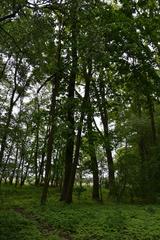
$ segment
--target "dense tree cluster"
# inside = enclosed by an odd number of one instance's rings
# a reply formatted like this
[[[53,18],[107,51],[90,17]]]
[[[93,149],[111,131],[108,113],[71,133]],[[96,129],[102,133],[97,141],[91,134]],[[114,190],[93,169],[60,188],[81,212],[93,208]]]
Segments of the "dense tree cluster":
[[[1,49],[0,60],[0,167],[0,182],[7,182],[21,186],[25,183],[32,183],[43,186],[41,201],[42,205],[46,202],[49,185],[59,187],[61,194],[61,200],[68,203],[72,202],[73,187],[75,183],[81,183],[84,176],[93,176],[93,199],[97,200],[101,199],[100,189],[106,179],[109,194],[119,199],[127,194],[135,198],[154,200],[160,192],[160,99],[160,75],[159,68],[160,34],[159,30],[160,22],[159,13],[160,9],[159,0],[128,0],[113,1],[91,0],[87,1],[81,0],[28,0],[1,0],[0,19],[0,45]]]

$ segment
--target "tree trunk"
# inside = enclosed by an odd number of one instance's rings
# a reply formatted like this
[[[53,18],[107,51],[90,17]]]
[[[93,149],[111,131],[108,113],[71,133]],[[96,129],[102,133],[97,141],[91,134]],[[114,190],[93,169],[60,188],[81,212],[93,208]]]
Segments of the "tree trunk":
[[[20,169],[23,159],[22,155],[21,157],[16,171],[16,174],[15,187],[17,187],[19,183],[20,178],[19,180],[20,176]]]
[[[77,0],[72,0],[71,15],[71,21],[72,21],[71,25],[72,37],[71,35],[72,51],[72,65],[68,90],[68,102],[67,117],[68,127],[67,138],[65,155],[64,164],[64,177],[62,191],[60,200],[68,202],[70,202],[69,198],[71,198],[72,197],[68,195],[68,191],[70,182],[70,175],[72,171],[73,156],[74,148],[74,139],[75,135],[74,130],[74,108],[75,108],[74,104],[74,99],[75,83],[77,71],[77,63],[78,59],[77,54]]]
[[[24,184],[26,180],[28,174],[29,166],[30,168],[30,163],[28,163],[25,171],[23,175],[22,177],[21,175],[21,179],[20,186],[22,187]]]
[[[44,144],[42,149],[42,153],[40,165],[39,170],[38,182],[41,184],[42,184],[43,180],[44,164],[44,161],[46,152],[46,148],[48,136],[48,129],[47,127],[46,135],[44,140]]]
[[[14,165],[14,169],[13,169],[9,179],[10,184],[12,185],[13,183],[13,179],[14,179],[17,166],[18,158],[19,148],[17,143],[16,150],[16,152]]]
[[[57,90],[58,92],[57,86],[59,79],[58,80],[56,75],[54,81],[52,84],[52,91],[50,115],[50,121],[49,126],[50,126],[48,139],[47,146],[47,157],[46,161],[45,176],[44,185],[41,197],[41,204],[43,205],[46,203],[48,191],[49,184],[51,171],[51,164],[53,148],[54,138],[55,119],[56,102]]]
[[[15,94],[17,90],[17,82],[16,82],[18,70],[19,68],[19,66],[22,60],[22,57],[17,63],[15,68],[14,79],[14,86],[11,96],[10,101],[9,108],[7,116],[6,124],[4,128],[4,132],[2,137],[0,153],[0,170],[1,168],[3,159],[6,146],[6,143],[8,135],[10,124],[12,116],[13,107],[14,107],[18,100],[21,96],[24,91],[25,87],[27,86],[29,82],[26,82],[26,83],[23,89],[18,95],[14,101]]]
[[[67,203],[71,203],[72,201],[73,188],[75,180],[76,171],[79,159],[80,148],[81,144],[81,136],[83,124],[84,116],[85,118],[85,113],[87,110],[88,103],[89,97],[90,83],[91,79],[92,75],[91,77],[92,65],[90,61],[89,70],[88,68],[88,73],[85,72],[85,82],[86,80],[85,88],[85,92],[83,100],[81,106],[81,114],[79,123],[77,131],[76,142],[74,158],[72,165],[71,173],[70,174],[70,178],[67,191],[67,195],[65,200]]]
[[[51,105],[50,109],[49,128],[50,128],[49,131],[47,147],[47,155],[45,172],[45,176],[44,185],[41,197],[41,204],[43,205],[46,203],[49,185],[50,178],[51,172],[51,163],[53,150],[54,136],[55,123],[56,111],[56,99],[58,95],[59,90],[59,86],[61,78],[61,64],[62,66],[61,59],[61,42],[63,26],[62,22],[60,20],[59,27],[59,36],[57,50],[57,68],[55,72],[54,77],[52,81],[52,88]]]
[[[114,195],[115,185],[114,167],[114,166],[112,154],[110,143],[109,129],[108,116],[108,112],[106,106],[106,105],[105,86],[103,80],[100,80],[99,85],[99,93],[96,87],[95,85],[94,87],[97,99],[99,109],[103,126],[104,132],[104,146],[106,153],[108,166],[109,178],[109,193],[110,195]]]
[[[5,176],[5,172],[7,168],[8,163],[12,152],[13,146],[13,141],[12,143],[9,150],[5,164],[3,168],[2,167],[2,172],[0,178],[0,183],[1,183],[4,176]]]
[[[154,145],[156,142],[156,137],[157,139],[156,134],[157,136],[156,131],[155,121],[154,114],[154,105],[152,100],[150,96],[147,96],[148,107],[150,120],[152,133],[152,141]]]
[[[11,98],[10,101],[9,111],[8,112],[6,124],[4,129],[4,133],[2,137],[1,145],[0,156],[0,169],[1,169],[3,158],[6,146],[6,142],[8,135],[9,128],[12,115],[12,112],[14,104],[14,98],[16,90],[15,88],[12,92]]]
[[[100,200],[99,191],[99,177],[98,166],[96,154],[94,139],[93,132],[92,121],[93,123],[93,117],[91,107],[91,105],[88,113],[87,122],[88,135],[89,151],[90,156],[91,160],[91,168],[93,175],[93,188],[92,197],[93,199],[98,201]]]
[[[39,136],[40,122],[39,115],[37,121],[36,125],[35,144],[36,142],[35,146],[35,150],[34,161],[35,165],[34,163],[35,167],[35,185],[38,185],[39,184],[38,171],[38,156],[39,140]],[[37,114],[39,114],[39,103],[36,104],[38,105],[38,109],[36,110],[38,110]],[[38,102],[38,96],[37,98],[37,103]]]

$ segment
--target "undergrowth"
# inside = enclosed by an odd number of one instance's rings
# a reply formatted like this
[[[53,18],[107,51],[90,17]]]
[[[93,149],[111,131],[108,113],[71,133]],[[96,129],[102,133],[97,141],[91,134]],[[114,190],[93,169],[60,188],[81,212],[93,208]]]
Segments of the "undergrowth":
[[[106,198],[103,204],[91,201],[89,190],[83,193],[81,199],[74,196],[74,203],[69,205],[59,202],[59,194],[54,189],[50,189],[49,197],[46,206],[40,207],[40,200],[41,188],[36,188],[32,186],[26,186],[22,188],[17,188],[5,185],[1,185],[1,191],[0,202],[1,206],[0,215],[0,240],[49,240],[71,239],[80,240],[156,240],[160,239],[160,205],[134,205],[113,203]]]

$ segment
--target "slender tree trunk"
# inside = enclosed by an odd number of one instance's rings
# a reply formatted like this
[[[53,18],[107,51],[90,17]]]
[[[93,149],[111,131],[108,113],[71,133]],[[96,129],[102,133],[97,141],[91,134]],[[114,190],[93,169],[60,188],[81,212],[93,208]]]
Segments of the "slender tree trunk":
[[[26,144],[28,133],[28,126],[27,124],[27,128],[23,139],[21,143],[20,154],[20,159],[16,173],[16,179],[15,186],[16,186],[20,183],[21,177],[23,174],[23,172],[24,168],[23,170],[25,160],[26,152]]]
[[[114,166],[112,154],[110,143],[109,129],[108,114],[108,113],[107,109],[106,104],[105,87],[103,81],[104,80],[100,80],[99,87],[99,93],[96,87],[95,85],[95,91],[97,99],[99,109],[103,126],[104,132],[104,146],[106,153],[108,166],[109,178],[109,193],[110,195],[114,195],[115,187],[115,181],[114,170]]]
[[[85,113],[87,110],[88,102],[89,98],[90,82],[92,77],[91,74],[92,68],[92,64],[90,63],[88,71],[88,73],[85,72],[85,82],[86,80],[85,88],[85,92],[83,100],[81,106],[81,114],[79,123],[77,131],[76,142],[74,158],[72,165],[71,173],[70,174],[70,178],[67,191],[67,195],[65,200],[67,203],[71,203],[72,202],[72,198],[73,188],[75,180],[76,171],[79,159],[79,156],[81,144],[81,136],[83,124],[84,116],[85,118]]]
[[[23,159],[23,157],[21,156],[18,166],[16,170],[16,174],[15,187],[17,187],[19,183],[20,177],[20,169]]]
[[[96,154],[94,139],[93,132],[92,121],[93,123],[93,117],[91,107],[91,105],[88,114],[87,121],[88,137],[89,146],[89,150],[91,161],[91,165],[93,176],[93,188],[92,197],[93,199],[98,201],[100,200],[99,191],[99,177],[98,166]]]
[[[46,135],[44,140],[44,144],[42,149],[42,153],[40,165],[39,170],[39,171],[38,181],[41,185],[43,181],[44,165],[44,162],[46,153],[46,149],[48,134],[48,129],[47,127]]]
[[[10,176],[10,180],[9,178],[10,184],[13,184],[13,179],[14,179],[17,166],[18,158],[19,148],[17,143],[16,149],[16,153],[15,158],[14,167]]]
[[[22,60],[22,57],[17,63],[15,68],[14,79],[14,86],[11,96],[10,101],[9,108],[7,116],[6,124],[4,128],[4,132],[2,137],[0,153],[0,170],[1,168],[3,159],[6,146],[6,143],[8,135],[10,124],[12,116],[13,107],[14,107],[18,100],[21,96],[24,91],[25,87],[23,89],[18,95],[14,101],[15,94],[17,90],[17,82],[16,82],[18,70],[19,68],[19,66]],[[25,85],[26,86],[28,83]]]
[[[28,157],[28,162],[25,170],[23,176],[21,174],[21,179],[20,186],[22,187],[24,184],[27,178],[28,173],[30,165],[31,165],[32,159],[34,152],[34,144],[33,144],[31,152],[29,158]]]
[[[49,128],[50,126],[49,132],[47,146],[47,155],[45,172],[45,176],[44,185],[41,197],[41,204],[43,205],[46,203],[49,185],[50,178],[51,172],[51,163],[53,150],[54,136],[55,123],[56,111],[56,99],[58,95],[59,90],[59,86],[61,78],[61,64],[62,66],[61,57],[61,41],[63,26],[61,21],[59,24],[59,40],[57,48],[57,69],[54,75],[54,77],[52,83],[52,89],[51,104],[50,111]]]
[[[52,169],[52,173],[51,176],[52,174],[51,179],[51,186],[53,187],[54,186],[55,178],[56,175],[58,170],[57,166],[58,158],[58,152],[57,150],[56,156],[55,156],[53,165]]]
[[[35,143],[36,141],[35,148],[34,163],[36,164],[34,164],[35,166],[35,185],[38,185],[39,184],[38,169],[38,156],[39,142],[39,136],[40,122],[39,115],[38,117],[36,129],[36,130]],[[39,113],[39,103],[38,105],[38,115]]]
[[[56,79],[56,76],[52,85],[52,98],[51,102],[50,117],[50,127],[48,139],[47,146],[47,157],[46,161],[45,176],[44,185],[41,197],[41,204],[44,205],[46,203],[48,191],[49,184],[51,171],[51,164],[53,148],[54,137],[55,119],[56,100],[57,92],[57,81],[60,79]]]
[[[28,173],[30,165],[30,163],[28,163],[25,171],[23,175],[22,177],[21,175],[21,180],[20,184],[21,188],[24,184],[26,180]]]
[[[1,169],[3,158],[6,146],[6,142],[8,135],[9,128],[11,120],[13,107],[14,105],[14,98],[16,90],[15,88],[12,92],[11,98],[10,101],[9,111],[8,112],[6,124],[4,129],[4,133],[2,137],[1,145],[0,154],[0,169]]]
[[[25,171],[24,170],[25,156],[23,156],[23,159],[21,165],[21,169],[20,180],[20,184],[21,186],[21,182],[23,181]]]
[[[3,168],[2,169],[2,173],[0,177],[0,183],[1,183],[4,176],[5,176],[5,172],[7,168],[7,166],[9,162],[10,157],[13,149],[13,141],[12,143],[9,150],[5,164]]]
[[[74,140],[75,136],[74,129],[74,110],[75,106],[74,99],[75,83],[77,71],[77,63],[78,59],[77,54],[77,0],[72,0],[71,15],[72,19],[70,20],[72,21],[71,25],[72,37],[71,35],[72,51],[72,65],[68,90],[68,104],[67,115],[68,129],[66,147],[64,163],[64,177],[62,191],[60,200],[68,202],[70,202],[68,192],[70,181],[70,175],[72,171],[73,156],[74,148]]]
[[[152,100],[150,96],[147,96],[148,107],[150,120],[152,133],[152,140],[154,145],[156,142],[157,137],[155,136],[157,135],[156,130],[155,122],[154,113],[154,105]]]

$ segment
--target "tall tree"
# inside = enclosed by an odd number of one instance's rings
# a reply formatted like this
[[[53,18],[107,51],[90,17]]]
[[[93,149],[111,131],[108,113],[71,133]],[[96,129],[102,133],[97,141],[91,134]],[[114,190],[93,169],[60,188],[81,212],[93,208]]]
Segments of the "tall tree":
[[[77,73],[78,61],[77,48],[78,28],[77,22],[78,20],[78,2],[77,0],[73,1],[73,0],[71,2],[70,11],[71,31],[71,55],[72,61],[71,70],[69,78],[68,89],[67,112],[67,123],[68,125],[67,134],[66,149],[64,163],[65,163],[64,174],[63,187],[62,189],[61,200],[68,202],[68,191],[67,193],[70,180],[70,175],[72,171],[73,154],[74,150],[74,140],[75,136],[74,129],[75,128],[74,123],[75,123],[74,116],[75,103],[74,100],[75,84]]]

